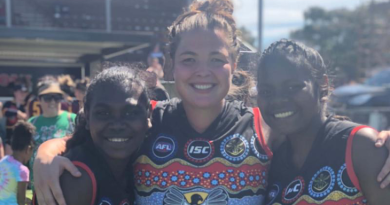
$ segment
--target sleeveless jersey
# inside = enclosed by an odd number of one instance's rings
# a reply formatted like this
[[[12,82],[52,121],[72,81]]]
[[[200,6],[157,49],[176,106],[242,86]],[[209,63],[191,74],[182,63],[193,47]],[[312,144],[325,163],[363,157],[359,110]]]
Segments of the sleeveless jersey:
[[[149,137],[145,140],[139,156],[134,164],[134,179],[136,190],[136,205],[157,204],[176,205],[183,204],[216,204],[220,205],[227,204],[242,204],[259,205],[263,204],[267,184],[268,170],[272,153],[265,144],[261,131],[259,109],[247,109],[240,102],[226,102],[221,113],[203,134],[196,132],[189,123],[182,105],[178,99],[172,99],[171,101],[159,102],[153,112],[152,120],[153,124]]]
[[[80,169],[84,169],[90,177],[92,181],[93,191],[93,201],[91,201],[91,205],[128,205],[133,204],[134,199],[133,194],[133,184],[132,180],[129,180],[128,186],[126,189],[122,189],[118,184],[108,165],[104,159],[102,155],[94,146],[92,140],[88,140],[83,144],[73,148],[64,155],[68,158]],[[132,172],[131,168],[129,168],[129,172]]]
[[[278,205],[292,204],[297,205],[315,205],[319,204],[328,205],[363,205],[368,203],[360,190],[358,180],[353,169],[351,154],[352,139],[355,133],[360,129],[367,126],[360,126],[352,122],[342,121],[331,118],[326,121],[316,138],[304,164],[299,171],[292,164],[292,148],[288,141],[282,144],[274,156],[270,174],[268,192],[266,202],[267,204]]]

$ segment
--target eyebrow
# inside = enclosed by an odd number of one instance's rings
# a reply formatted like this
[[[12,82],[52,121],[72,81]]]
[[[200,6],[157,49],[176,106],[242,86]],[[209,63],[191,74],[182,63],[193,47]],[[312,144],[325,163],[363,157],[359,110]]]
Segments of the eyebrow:
[[[187,51],[182,53],[181,52],[180,56],[187,55],[196,55],[196,53],[191,51]]]
[[[214,55],[221,55],[226,56],[221,52],[218,51],[214,51],[209,54]]]

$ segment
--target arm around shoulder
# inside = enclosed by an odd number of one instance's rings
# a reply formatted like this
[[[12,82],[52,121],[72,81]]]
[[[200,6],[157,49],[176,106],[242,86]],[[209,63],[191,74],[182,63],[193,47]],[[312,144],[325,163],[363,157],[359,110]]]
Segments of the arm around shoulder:
[[[366,197],[370,205],[380,205],[387,204],[390,200],[390,188],[382,189],[380,188],[380,184],[377,180],[377,176],[386,160],[388,155],[388,151],[385,147],[379,148],[375,147],[375,142],[377,138],[378,133],[374,130],[369,128],[363,128],[357,132],[353,139],[352,146],[352,160],[354,169],[364,196]]]
[[[60,183],[66,203],[66,204],[79,205],[86,205],[93,204],[96,196],[96,182],[93,173],[91,176],[91,172],[83,168],[79,168],[80,172],[82,173],[82,177],[73,177],[67,170],[62,174],[60,178]]]

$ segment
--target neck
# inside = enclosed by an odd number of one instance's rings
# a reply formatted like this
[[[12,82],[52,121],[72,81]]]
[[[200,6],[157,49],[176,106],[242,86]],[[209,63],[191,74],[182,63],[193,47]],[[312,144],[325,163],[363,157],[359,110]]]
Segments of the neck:
[[[56,111],[58,112],[50,112],[52,111],[47,112],[43,112],[42,116],[43,114],[43,116],[48,118],[53,117],[55,117],[59,115],[64,111],[61,110]]]
[[[23,158],[25,158],[21,152],[17,151],[13,151],[12,155],[11,156],[16,160],[23,164],[24,164],[28,161]]]
[[[287,135],[287,140],[289,140],[291,144],[292,150],[293,163],[296,168],[299,169],[303,166],[315,140],[317,136],[319,131],[322,127],[325,121],[326,121],[326,117],[321,115],[318,115],[312,119],[310,124],[300,131],[293,134],[291,134]]]
[[[211,124],[218,116],[222,111],[225,101],[224,99],[221,103],[215,106],[207,108],[200,108],[194,107],[186,103],[182,103],[185,110],[188,120],[192,127],[199,133],[203,133]]]
[[[121,183],[124,187],[126,185],[127,177],[126,169],[130,160],[130,157],[126,159],[114,159],[109,157],[103,153],[109,166],[111,171],[113,174],[116,181]]]

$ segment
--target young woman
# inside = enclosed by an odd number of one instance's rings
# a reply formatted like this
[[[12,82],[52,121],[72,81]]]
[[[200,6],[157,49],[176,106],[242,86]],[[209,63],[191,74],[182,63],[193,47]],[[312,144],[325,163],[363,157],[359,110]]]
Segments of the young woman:
[[[265,121],[274,130],[286,135],[286,140],[275,152],[270,172],[268,197],[266,203],[271,204],[295,204],[299,205],[314,204],[323,204],[327,205],[340,204],[361,204],[380,205],[390,203],[390,193],[388,189],[381,189],[376,178],[388,154],[386,148],[378,149],[373,146],[377,135],[375,130],[347,121],[339,120],[336,116],[326,116],[326,102],[329,95],[330,85],[325,64],[322,58],[318,52],[299,43],[288,40],[282,40],[274,43],[264,51],[258,69],[258,103]]]
[[[224,100],[231,87],[232,74],[235,70],[239,51],[235,23],[232,16],[233,4],[227,0],[210,0],[201,2],[196,1],[191,5],[190,10],[179,16],[170,29],[171,43],[171,49],[170,54],[173,59],[175,83],[176,88],[182,100],[176,99],[155,105],[152,117],[153,127],[147,140],[142,147],[141,152],[134,164],[135,173],[136,200],[138,204],[197,204],[201,203],[218,204],[263,204],[267,184],[268,168],[272,154],[266,143],[270,133],[262,125],[258,109],[246,108],[241,102],[229,102]],[[59,204],[65,204],[60,189],[55,182],[64,166],[76,176],[76,169],[65,159],[55,156],[58,152],[55,147],[62,142],[52,143],[41,146],[38,156],[39,160],[35,167],[36,173],[40,173],[36,185],[41,188],[37,191],[39,200],[44,201],[48,204],[54,204],[53,194]]]
[[[26,198],[26,192],[27,186],[29,182],[29,169],[23,165],[28,162],[32,155],[34,145],[33,136],[35,132],[35,128],[31,123],[20,121],[15,124],[13,129],[13,133],[11,137],[11,146],[13,151],[12,155],[7,155],[2,159],[0,161],[0,204],[5,205],[23,205],[27,203]]]
[[[134,201],[133,194],[133,183],[127,183],[133,179],[130,174],[131,170],[130,157],[139,147],[143,141],[150,124],[148,117],[149,100],[143,82],[138,79],[137,75],[137,71],[126,67],[113,67],[105,70],[96,76],[92,81],[90,86],[86,92],[84,113],[81,113],[86,117],[80,117],[79,123],[73,136],[67,143],[67,147],[65,157],[71,160],[78,167],[82,174],[81,178],[75,178],[66,172],[61,176],[60,182],[67,204],[130,204]]]

